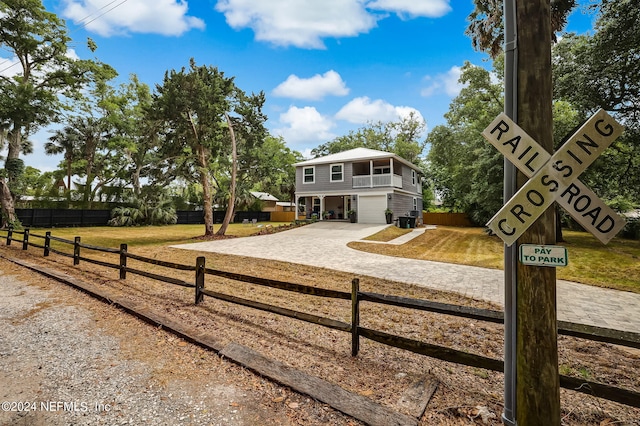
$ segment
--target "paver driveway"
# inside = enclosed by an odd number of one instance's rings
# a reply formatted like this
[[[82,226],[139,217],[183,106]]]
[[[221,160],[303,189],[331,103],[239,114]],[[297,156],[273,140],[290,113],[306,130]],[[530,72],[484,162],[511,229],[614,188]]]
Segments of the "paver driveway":
[[[458,292],[469,297],[490,301],[503,305],[504,299],[504,275],[502,271],[476,267],[428,261],[392,257],[353,250],[345,245],[349,242],[359,240],[382,229],[388,225],[372,225],[337,222],[318,222],[313,224],[274,234],[179,245],[178,248],[238,255],[283,261],[327,268],[419,285],[435,289]],[[558,280],[558,318],[562,320],[635,332],[640,331],[640,294],[630,293],[584,285]]]

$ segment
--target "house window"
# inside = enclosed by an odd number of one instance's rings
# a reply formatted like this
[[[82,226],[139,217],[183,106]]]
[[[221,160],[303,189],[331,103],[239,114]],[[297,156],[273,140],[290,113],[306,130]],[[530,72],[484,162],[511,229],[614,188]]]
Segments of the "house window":
[[[374,168],[374,174],[377,175],[386,174],[390,174],[391,172],[391,168],[388,166],[377,166],[375,167]]]
[[[412,185],[416,186],[416,171],[414,170],[412,170]]]
[[[342,182],[344,181],[343,174],[343,168],[344,168],[342,163],[338,164],[331,164],[330,167],[330,181],[333,182]]]
[[[413,211],[417,211],[418,209],[418,199],[417,197],[413,197]]]
[[[315,166],[311,166],[313,167],[304,167],[303,170],[303,183],[307,184],[310,183],[315,183]]]

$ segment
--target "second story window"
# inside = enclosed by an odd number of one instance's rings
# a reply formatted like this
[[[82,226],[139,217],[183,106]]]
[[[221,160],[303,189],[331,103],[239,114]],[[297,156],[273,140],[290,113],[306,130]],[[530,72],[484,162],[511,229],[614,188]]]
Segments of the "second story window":
[[[311,166],[313,167],[304,167],[303,170],[303,183],[307,184],[308,183],[314,183],[315,181],[315,167]]]
[[[330,167],[330,181],[333,182],[342,182],[344,181],[343,170],[343,164],[331,164]]]
[[[412,175],[411,173],[412,179],[412,185],[416,186],[416,171],[414,170],[412,170]]]

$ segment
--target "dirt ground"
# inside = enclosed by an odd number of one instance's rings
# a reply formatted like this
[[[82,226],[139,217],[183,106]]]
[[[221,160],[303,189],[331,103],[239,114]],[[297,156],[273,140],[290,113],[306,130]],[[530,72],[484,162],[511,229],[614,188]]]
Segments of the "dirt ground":
[[[403,411],[400,401],[404,392],[417,381],[429,378],[437,380],[439,386],[420,421],[421,425],[502,424],[500,418],[503,408],[503,377],[500,373],[448,363],[362,339],[359,356],[350,357],[350,335],[337,331],[207,298],[198,306],[193,305],[193,290],[169,285],[131,274],[119,281],[117,271],[84,262],[74,268],[70,259],[55,255],[45,258],[38,252],[3,246],[0,253],[8,257],[19,257],[91,282],[112,293],[139,302],[144,302],[166,315],[214,334],[223,343],[238,342],[266,356],[333,383],[398,411]],[[503,326],[429,313],[362,303],[361,308],[361,326],[500,359],[503,351]],[[351,274],[286,263],[165,248],[142,248],[129,251],[142,256],[191,265],[199,254],[208,258],[206,267],[350,292]],[[636,351],[610,345],[567,337],[559,337],[559,361],[561,373],[609,384],[640,392],[640,354]],[[205,287],[211,290],[350,322],[350,302],[313,298],[207,276]],[[608,424],[639,425],[640,410],[562,389],[562,423],[566,425],[604,425]],[[368,277],[360,277],[361,290],[484,308],[495,308],[484,302],[472,300],[460,296]],[[130,260],[128,266],[193,281],[192,272],[182,273]],[[314,424],[317,408],[297,403],[294,413],[299,424]],[[271,384],[264,389],[266,396],[261,401],[283,401],[272,392],[281,392]],[[156,371],[157,381],[170,380],[174,366]],[[132,325],[125,340],[135,342],[138,326]],[[98,253],[96,258],[118,264],[114,255]],[[142,355],[152,363],[157,355],[156,349]],[[336,422],[351,421],[338,416]]]

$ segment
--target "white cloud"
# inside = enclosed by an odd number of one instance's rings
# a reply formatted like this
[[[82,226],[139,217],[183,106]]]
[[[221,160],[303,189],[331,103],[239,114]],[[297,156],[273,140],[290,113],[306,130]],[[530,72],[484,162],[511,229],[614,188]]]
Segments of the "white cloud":
[[[314,0],[272,0],[268,1],[246,0],[218,0],[215,9],[225,15],[228,25],[235,29],[250,28],[254,31],[257,40],[267,41],[276,45],[286,46],[291,45],[303,48],[324,48],[323,37],[350,37],[367,32],[376,25],[376,18],[366,11],[363,0],[326,0],[322,1]]]
[[[343,96],[348,94],[349,90],[339,74],[332,69],[322,75],[317,74],[310,78],[304,79],[292,74],[282,83],[277,86],[273,91],[274,96],[286,97],[298,99],[313,100],[319,100],[328,95],[339,96]]]
[[[396,121],[406,117],[412,112],[419,118],[422,118],[421,112],[411,107],[405,106],[394,106],[385,101],[378,99],[373,101],[368,97],[357,97],[341,108],[335,116],[336,119],[343,120],[356,124],[365,124],[371,122],[375,122],[379,121],[384,122]]]
[[[451,11],[449,4],[449,0],[375,0],[368,3],[366,7],[376,10],[386,11],[395,13],[402,18],[409,17],[440,17]]]
[[[118,34],[126,34],[131,32],[140,33],[154,33],[169,36],[178,36],[193,28],[201,29],[205,27],[204,21],[198,18],[186,15],[188,8],[187,1],[179,0],[129,0],[125,2],[119,2],[112,5],[104,0],[65,0],[65,7],[61,15],[79,25],[86,23],[86,29],[103,36],[110,36]]]
[[[218,0],[215,9],[225,15],[228,25],[236,29],[251,28],[254,32],[257,40],[267,41],[276,45],[320,49],[325,47],[322,39],[327,38],[351,37],[367,32],[376,26],[378,20],[386,18],[390,13],[394,13],[403,19],[419,17],[439,17],[451,11],[448,0],[281,0],[259,1],[255,0]]]
[[[461,89],[466,86],[458,82],[461,74],[461,67],[452,66],[449,71],[443,74],[438,74],[436,77],[426,76],[425,80],[430,84],[421,90],[421,95],[425,97],[429,97],[435,94],[443,92],[451,97],[455,97],[459,94]]]
[[[301,108],[292,106],[285,112],[280,114],[279,121],[284,127],[273,129],[274,133],[283,137],[288,144],[293,145],[304,143],[312,144],[323,143],[336,137],[330,130],[336,125],[330,118],[322,115],[313,107],[308,106]]]
[[[11,58],[6,58],[0,57],[0,75],[6,77],[12,77],[22,72],[22,69],[18,60],[15,56]]]

